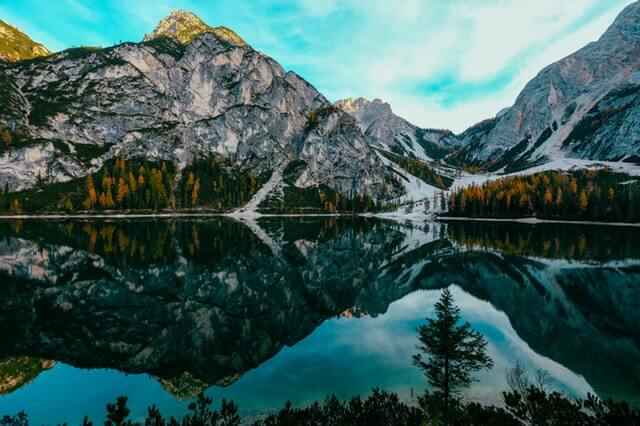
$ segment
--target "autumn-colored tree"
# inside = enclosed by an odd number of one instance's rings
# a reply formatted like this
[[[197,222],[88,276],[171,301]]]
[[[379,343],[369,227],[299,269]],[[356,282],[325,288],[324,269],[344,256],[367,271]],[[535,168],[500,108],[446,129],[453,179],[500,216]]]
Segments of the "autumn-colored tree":
[[[588,197],[586,192],[583,188],[583,190],[581,190],[578,199],[578,206],[583,213],[587,210],[588,204]]]
[[[2,133],[2,140],[3,142],[6,146],[11,145],[11,144],[13,140],[11,133],[10,134],[9,130],[5,129]]]
[[[129,172],[128,175],[128,183],[130,191],[133,193],[137,192],[137,181],[132,172]]]
[[[87,196],[83,203],[84,210],[88,210],[92,208],[96,205],[98,201],[98,197],[94,182],[93,176],[90,172],[86,178],[86,190]]]
[[[22,214],[23,212],[22,207],[18,199],[14,199],[10,207],[10,208],[9,212],[13,214]]]
[[[151,200],[154,204],[154,208],[166,205],[168,200],[166,190],[164,186],[162,176],[162,172],[154,168],[150,171],[150,179],[149,183],[151,190]],[[163,164],[166,169],[166,165],[164,162]]]
[[[573,194],[577,194],[578,190],[577,182],[575,179],[571,179],[570,184],[570,189]]]
[[[103,209],[107,208],[106,207],[106,195],[105,193],[101,193],[99,196],[98,202],[100,207]]]
[[[105,206],[107,209],[111,209],[115,207],[115,205],[111,191],[110,190],[105,193]]]
[[[251,172],[249,175],[250,183],[250,191],[252,194],[256,192],[257,177],[256,177],[255,173]]]
[[[560,206],[563,202],[563,193],[561,188],[559,187],[558,187],[556,192],[556,196],[555,201],[556,205]]]
[[[123,205],[126,198],[129,193],[129,188],[127,184],[123,178],[119,178],[118,183],[118,185],[116,197],[117,202],[122,206]]]
[[[191,194],[191,202],[192,206],[196,206],[198,199],[199,194],[201,185],[200,184],[200,179],[196,179],[193,185],[193,186]]]

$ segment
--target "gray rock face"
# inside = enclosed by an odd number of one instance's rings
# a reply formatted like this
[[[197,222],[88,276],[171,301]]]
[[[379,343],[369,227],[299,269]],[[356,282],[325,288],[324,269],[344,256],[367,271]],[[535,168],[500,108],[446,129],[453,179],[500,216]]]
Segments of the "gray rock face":
[[[397,154],[424,161],[439,160],[459,146],[460,142],[453,133],[447,130],[427,129],[419,128],[393,113],[390,105],[378,99],[371,101],[361,98],[340,100],[334,104],[355,117],[369,144],[374,147],[390,151]]]
[[[15,109],[1,117],[4,126],[11,129],[20,128],[29,135],[26,142],[10,147],[0,154],[0,185],[9,184],[11,190],[27,188],[36,182],[35,178],[40,172],[45,182],[57,182],[84,175],[88,166],[96,170],[107,160],[121,153],[128,158],[143,157],[173,161],[181,168],[195,156],[220,155],[240,165],[260,172],[268,170],[302,152],[309,156],[311,151],[298,149],[296,142],[301,140],[312,112],[329,105],[326,99],[308,83],[292,72],[286,72],[271,58],[232,38],[207,30],[185,45],[169,37],[152,38],[142,44],[127,43],[106,49],[73,49],[42,59],[8,65],[3,72],[0,90],[14,98]],[[371,153],[358,130],[351,129],[343,135],[334,135],[342,129],[336,126],[326,140],[316,138],[310,143],[318,146],[328,162],[310,161],[308,174],[314,176],[314,182],[333,186],[336,173],[356,182],[357,187],[372,196],[386,178],[386,169]],[[349,157],[368,160],[342,164],[341,171],[328,170],[326,164],[340,163],[343,159],[331,157],[349,151]],[[50,157],[45,154],[53,141],[58,148]],[[38,163],[34,163],[30,149],[41,153]],[[333,127],[332,117],[328,116],[321,127]]]
[[[369,192],[380,194],[384,191],[385,181],[379,179],[378,169],[382,167],[379,158],[369,147],[354,118],[340,109],[329,107],[320,112],[317,125],[309,125],[298,144],[298,151],[297,156],[309,165],[302,173],[295,184],[300,187],[316,186],[328,180],[338,192],[352,196]]]
[[[503,111],[494,119],[483,122],[469,129],[460,136],[465,147],[452,158],[458,162],[479,163],[493,162],[495,170],[502,168],[513,169],[561,157],[571,157],[598,160],[628,160],[637,158],[640,153],[640,110],[636,109],[639,79],[640,51],[640,3],[636,2],[625,9],[602,37],[573,54],[543,69],[523,90],[512,107]]]

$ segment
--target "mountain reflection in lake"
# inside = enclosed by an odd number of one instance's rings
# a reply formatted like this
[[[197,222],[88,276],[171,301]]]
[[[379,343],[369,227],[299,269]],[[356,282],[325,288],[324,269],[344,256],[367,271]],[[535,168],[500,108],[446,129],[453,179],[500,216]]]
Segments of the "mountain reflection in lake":
[[[409,226],[373,219],[263,219],[244,223],[224,218],[203,220],[71,221],[3,221],[0,229],[0,415],[26,410],[34,422],[78,422],[85,414],[101,420],[105,403],[124,393],[129,396],[133,415],[144,415],[147,406],[155,402],[167,416],[184,413],[188,399],[205,389],[211,395],[235,400],[244,414],[259,413],[282,406],[287,399],[299,405],[335,393],[342,398],[368,393],[374,385],[395,391],[408,399],[426,387],[425,379],[410,363],[416,342],[415,329],[432,310],[440,289],[452,285],[464,318],[488,338],[490,354],[497,364],[492,371],[482,373],[468,395],[474,399],[496,402],[505,386],[504,371],[518,361],[530,370],[547,369],[560,390],[582,396],[591,391],[640,405],[640,307],[640,230],[610,227],[462,223]]]

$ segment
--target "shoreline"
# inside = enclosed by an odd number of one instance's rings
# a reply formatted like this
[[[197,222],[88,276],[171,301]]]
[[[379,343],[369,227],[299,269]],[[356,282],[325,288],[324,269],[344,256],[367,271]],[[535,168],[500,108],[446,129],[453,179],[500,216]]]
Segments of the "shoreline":
[[[12,215],[0,215],[0,220],[51,220],[74,219],[169,219],[192,218],[208,218],[222,217],[239,220],[253,220],[261,218],[275,218],[279,217],[288,218],[321,217],[357,217],[393,220],[408,220],[413,221],[420,220],[426,222],[481,222],[516,223],[532,225],[545,224],[559,224],[599,226],[634,227],[640,227],[640,223],[622,222],[581,221],[554,219],[539,219],[534,217],[520,218],[483,218],[440,216],[429,216],[408,214],[378,213],[345,214],[337,213],[311,213],[307,214],[295,213],[276,214],[272,213],[266,214],[250,211],[242,211],[226,213],[201,212],[166,213],[88,214],[34,214]]]
[[[433,220],[442,222],[455,221],[487,222],[517,223],[530,225],[545,224],[568,224],[579,225],[602,226],[631,227],[640,227],[640,223],[624,222],[613,222],[591,221],[578,221],[554,219],[539,219],[534,217],[522,218],[482,218],[464,217],[436,216]]]
[[[112,214],[34,214],[8,215],[0,215],[0,220],[38,220],[61,219],[150,219],[158,218],[160,219],[177,218],[190,218],[225,217],[235,219],[257,219],[263,217],[348,217],[354,215],[337,213],[323,214],[319,213],[307,214],[288,213],[286,214],[264,214],[256,212],[237,212],[225,213],[203,212],[199,213],[195,212],[189,213],[144,213]]]

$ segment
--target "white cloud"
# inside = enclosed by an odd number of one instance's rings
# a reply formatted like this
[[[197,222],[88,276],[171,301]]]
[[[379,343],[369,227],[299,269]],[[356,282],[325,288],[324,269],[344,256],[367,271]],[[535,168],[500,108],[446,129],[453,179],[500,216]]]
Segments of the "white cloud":
[[[445,3],[434,0],[428,1],[346,0],[338,5],[332,1],[318,3],[317,9],[305,9],[305,13],[314,13],[313,25],[305,32],[305,41],[311,47],[293,55],[277,52],[276,59],[283,60],[294,70],[302,69],[309,80],[331,99],[349,96],[379,97],[389,101],[397,113],[422,126],[446,128],[461,131],[480,120],[492,117],[501,109],[512,104],[522,87],[545,66],[573,52],[601,35],[630,0],[615,0],[600,3],[595,0],[569,0],[559,3],[554,0],[518,1],[499,0],[480,2],[468,0]],[[447,93],[447,86],[440,92],[425,92],[423,85],[446,78],[456,87],[486,83],[488,87],[481,93],[470,94],[467,100],[463,93]],[[343,28],[338,20],[346,15],[353,17],[352,28]],[[492,88],[490,83],[497,76],[504,76],[503,80]],[[305,22],[307,17],[297,15],[293,21]],[[453,97],[459,97],[452,102],[443,102]],[[593,11],[596,6],[605,12]]]

